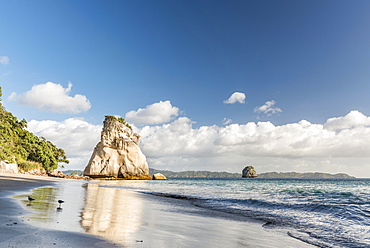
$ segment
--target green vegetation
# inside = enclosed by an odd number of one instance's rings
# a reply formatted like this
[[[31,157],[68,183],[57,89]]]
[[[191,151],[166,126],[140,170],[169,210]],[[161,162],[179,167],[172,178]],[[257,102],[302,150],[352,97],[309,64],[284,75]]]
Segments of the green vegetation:
[[[6,160],[17,163],[21,169],[25,170],[38,169],[41,167],[48,171],[58,168],[58,162],[70,163],[69,162],[66,157],[65,152],[63,149],[58,148],[51,142],[42,137],[40,138],[25,129],[27,126],[27,121],[23,119],[19,121],[13,114],[5,110],[1,102],[2,90],[0,85],[0,160]]]
[[[43,172],[44,172],[45,169],[43,167],[41,163],[31,161],[19,160],[21,161],[17,161],[17,162],[19,169],[23,170],[24,171],[29,171],[35,169],[37,169]]]
[[[114,120],[119,122],[123,124],[132,130],[132,129],[131,125],[126,122],[124,118],[120,117],[117,118],[117,117],[110,115],[106,115],[105,118],[108,119]]]

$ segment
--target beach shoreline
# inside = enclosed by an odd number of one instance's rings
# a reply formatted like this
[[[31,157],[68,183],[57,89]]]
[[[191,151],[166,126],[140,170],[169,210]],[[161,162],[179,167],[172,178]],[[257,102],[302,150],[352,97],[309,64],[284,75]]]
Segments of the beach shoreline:
[[[5,210],[0,213],[0,241],[0,247],[154,247],[269,247],[316,247],[291,237],[285,233],[268,230],[262,227],[263,223],[258,221],[248,221],[244,218],[229,214],[198,207],[184,200],[168,198],[140,193],[118,188],[100,187],[98,181],[90,181],[83,183],[85,187],[80,187],[86,195],[80,223],[76,220],[78,224],[83,226],[84,232],[70,232],[40,227],[28,224],[26,219],[19,218],[27,214],[27,210],[21,207],[17,199],[10,198],[11,194],[24,192],[41,187],[68,187],[73,180],[12,174],[0,174],[0,182],[1,194],[0,207]],[[68,205],[64,210],[64,215],[68,213]],[[68,192],[67,188],[63,189]]]
[[[0,174],[0,224],[0,247],[20,247],[25,248],[58,247],[93,247],[97,248],[110,247],[118,247],[105,240],[94,236],[81,233],[70,232],[46,229],[44,228],[36,227],[27,223],[27,220],[20,218],[29,212],[26,209],[22,208],[17,199],[13,199],[12,196],[21,192],[26,192],[39,187],[56,186],[56,182],[67,179],[61,179],[50,177],[35,176],[19,174]]]

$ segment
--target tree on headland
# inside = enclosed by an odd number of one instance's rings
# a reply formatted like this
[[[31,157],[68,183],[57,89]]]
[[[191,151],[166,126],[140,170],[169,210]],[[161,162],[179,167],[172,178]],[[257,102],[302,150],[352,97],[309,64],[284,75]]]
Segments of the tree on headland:
[[[0,85],[0,160],[6,160],[17,163],[21,169],[27,170],[35,168],[43,168],[48,171],[58,168],[58,163],[60,162],[69,163],[64,150],[57,147],[51,142],[42,137],[41,138],[26,130],[27,122],[25,119],[19,120],[10,112],[6,111],[2,104],[2,89]]]

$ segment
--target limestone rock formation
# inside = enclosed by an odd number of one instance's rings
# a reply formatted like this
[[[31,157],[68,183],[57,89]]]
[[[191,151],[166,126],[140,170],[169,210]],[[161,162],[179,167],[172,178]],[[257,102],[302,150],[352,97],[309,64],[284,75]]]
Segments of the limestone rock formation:
[[[106,116],[101,136],[101,141],[96,146],[90,159],[90,160],[83,173],[86,176],[93,178],[111,177],[127,179],[151,179],[149,172],[149,168],[145,156],[139,148],[139,140],[140,136],[132,130],[122,118],[121,121],[113,116]]]
[[[243,169],[242,173],[242,177],[245,178],[257,178],[258,176],[253,166],[247,166]]]
[[[4,161],[0,161],[0,173],[8,173],[17,174],[19,172],[18,167],[19,166],[15,163],[12,163],[6,160],[2,160]]]
[[[152,179],[155,180],[167,180],[167,179],[164,175],[160,173],[156,173],[155,175],[154,173]]]

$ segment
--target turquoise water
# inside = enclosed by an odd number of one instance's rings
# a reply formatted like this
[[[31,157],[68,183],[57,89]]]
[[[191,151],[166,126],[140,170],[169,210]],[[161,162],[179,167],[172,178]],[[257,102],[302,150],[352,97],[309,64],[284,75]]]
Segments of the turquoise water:
[[[364,179],[333,180],[329,179],[316,180],[298,179],[174,179],[167,181],[146,181],[145,183],[133,181],[127,181],[114,185],[102,182],[101,187],[116,187],[167,197],[180,198],[191,202],[195,205],[202,207],[265,221],[265,228],[287,231],[291,236],[321,247],[370,247],[370,180]]]

